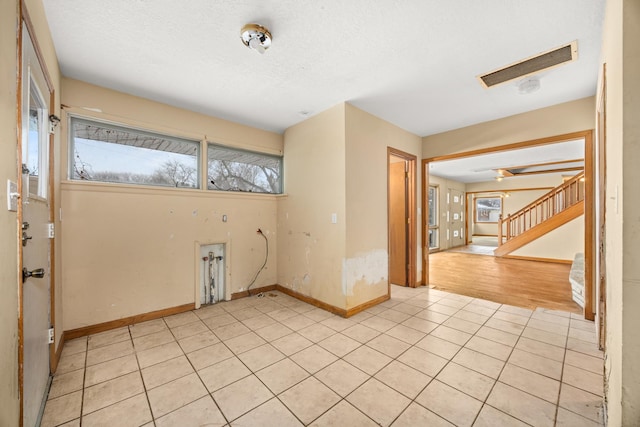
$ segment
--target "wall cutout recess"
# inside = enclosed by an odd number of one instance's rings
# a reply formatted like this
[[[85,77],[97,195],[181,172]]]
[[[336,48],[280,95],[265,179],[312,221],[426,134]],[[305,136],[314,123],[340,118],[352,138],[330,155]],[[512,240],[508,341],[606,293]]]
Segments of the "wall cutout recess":
[[[207,245],[200,245],[200,249],[199,253],[201,261],[200,267],[200,278],[199,289],[200,305],[213,304],[225,300],[226,289],[225,288],[225,244],[211,244]]]

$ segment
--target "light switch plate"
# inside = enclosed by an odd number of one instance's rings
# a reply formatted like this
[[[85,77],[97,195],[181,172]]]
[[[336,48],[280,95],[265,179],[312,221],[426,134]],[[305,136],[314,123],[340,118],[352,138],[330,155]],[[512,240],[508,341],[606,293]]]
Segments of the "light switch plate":
[[[8,211],[17,212],[18,208],[18,204],[19,196],[17,187],[17,183],[7,180],[7,207]]]

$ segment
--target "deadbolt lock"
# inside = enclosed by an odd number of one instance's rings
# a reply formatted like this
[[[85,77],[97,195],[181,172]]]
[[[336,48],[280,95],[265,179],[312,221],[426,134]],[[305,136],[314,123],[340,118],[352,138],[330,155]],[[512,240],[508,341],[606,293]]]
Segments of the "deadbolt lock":
[[[32,239],[32,236],[28,236],[26,231],[23,231],[22,234],[22,243],[23,247],[27,245],[28,241]]]

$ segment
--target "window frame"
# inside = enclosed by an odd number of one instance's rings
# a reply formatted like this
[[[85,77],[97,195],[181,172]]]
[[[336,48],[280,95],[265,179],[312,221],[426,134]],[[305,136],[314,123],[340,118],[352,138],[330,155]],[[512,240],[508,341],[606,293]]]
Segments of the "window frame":
[[[474,198],[474,223],[479,224],[497,224],[499,221],[480,220],[478,214],[479,216],[478,202],[481,200],[497,200],[500,202],[499,217],[502,216],[504,207],[502,197],[497,196],[491,197],[485,196],[487,197],[478,197]],[[492,210],[497,210],[496,208]],[[490,214],[489,217],[490,219]]]
[[[28,66],[27,76],[29,84],[27,93],[25,94],[28,100],[25,104],[23,101],[23,120],[26,120],[26,132],[23,133],[22,158],[22,173],[28,177],[22,182],[26,187],[25,193],[29,199],[33,199],[48,200],[49,194],[49,142],[50,138],[49,127],[49,108],[41,90],[38,76],[34,74],[31,66]],[[28,168],[30,159],[29,152],[30,145],[29,143],[31,130],[30,125],[31,120],[32,96],[38,105],[36,105],[37,117],[37,157],[36,161],[37,175],[32,175],[32,171]],[[33,176],[37,177],[37,184],[32,189],[31,181]]]
[[[183,190],[197,190],[202,188],[202,141],[160,132],[144,128],[116,122],[78,115],[70,114],[67,121],[68,125],[68,134],[67,136],[68,150],[67,180],[75,182],[83,182],[119,185],[128,185],[155,188],[175,188]],[[75,154],[75,138],[74,124],[79,122],[108,129],[142,135],[174,142],[190,144],[195,147],[195,157],[194,166],[196,170],[194,174],[195,178],[194,186],[177,186],[160,184],[145,182],[129,182],[102,180],[96,179],[85,180],[73,177],[75,176],[74,167],[76,163]],[[136,147],[131,145],[121,144],[128,147],[148,149],[144,147]],[[160,152],[171,153],[171,151],[159,150],[155,150]],[[104,141],[99,141],[109,145],[111,143]]]
[[[257,151],[244,149],[221,144],[214,141],[206,141],[205,151],[206,163],[206,178],[207,184],[205,189],[209,191],[216,191],[236,193],[247,194],[284,195],[284,157],[281,155],[273,154]],[[210,146],[218,149],[236,153],[243,153],[260,157],[277,160],[279,168],[278,180],[278,186],[277,191],[270,192],[233,189],[228,189],[220,188],[217,184],[210,185],[213,180],[209,173],[210,164],[209,151]]]

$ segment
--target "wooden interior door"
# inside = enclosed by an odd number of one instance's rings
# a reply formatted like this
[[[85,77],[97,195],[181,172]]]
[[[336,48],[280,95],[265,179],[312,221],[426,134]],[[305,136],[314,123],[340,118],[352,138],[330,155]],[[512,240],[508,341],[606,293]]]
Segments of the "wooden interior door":
[[[408,286],[408,260],[407,195],[407,180],[406,161],[401,159],[392,158],[389,165],[389,258],[390,282],[397,285]]]

